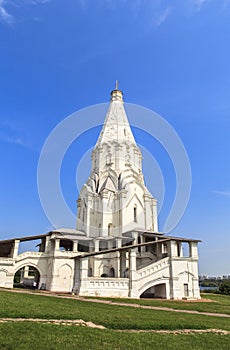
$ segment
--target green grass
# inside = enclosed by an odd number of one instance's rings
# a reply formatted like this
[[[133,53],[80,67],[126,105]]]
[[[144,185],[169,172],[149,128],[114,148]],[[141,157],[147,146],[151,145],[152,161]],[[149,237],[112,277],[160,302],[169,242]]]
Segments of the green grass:
[[[126,331],[130,329],[153,329],[157,330],[162,329],[168,330],[185,329],[206,329],[210,328],[230,330],[230,318],[208,316],[136,308],[94,303],[75,299],[64,299],[36,294],[30,294],[14,293],[0,290],[0,317],[18,318],[69,319],[81,319],[106,326],[106,330],[93,329],[81,326],[69,326],[28,322],[16,322],[0,323],[0,350],[67,350],[71,349],[86,350],[120,350],[125,349],[146,350],[151,349],[160,350],[167,349],[184,350],[205,349],[226,350],[230,348],[230,336],[207,333],[203,334],[193,334],[185,335],[146,333],[131,333]],[[216,302],[208,303],[213,306],[209,311],[217,312],[225,306],[229,305],[230,297],[214,296],[207,295]],[[123,328],[123,332],[118,331]]]
[[[202,293],[202,299],[207,299],[207,302],[185,301],[168,300],[150,299],[136,299],[118,298],[120,299],[112,298],[98,298],[96,299],[109,300],[115,302],[121,302],[131,304],[136,304],[149,306],[164,307],[175,309],[184,310],[194,310],[200,312],[208,312],[215,313],[230,314],[230,296],[225,295],[213,294],[208,294]],[[208,301],[213,299],[213,302]]]
[[[83,327],[36,324],[27,322],[29,323],[14,323],[0,324],[0,350],[26,350],[30,349],[37,350],[71,350],[75,349],[80,350],[99,350],[103,349],[108,350],[139,350],[151,350],[149,349],[161,350],[165,349],[169,350],[173,349],[180,350],[200,350],[204,349],[229,350],[229,336],[212,334],[192,335],[175,335],[167,334],[163,335],[150,333],[120,333],[110,330],[103,330],[91,329]]]
[[[226,330],[230,330],[230,318],[213,317],[201,315],[181,313],[145,309],[125,307],[112,305],[94,303],[82,301],[75,299],[63,299],[52,297],[38,295],[7,292],[0,291],[0,317],[44,318],[61,319],[82,319],[85,321],[91,321],[97,324],[101,324],[110,329],[167,329],[171,330],[188,328],[189,329],[193,328],[197,329],[220,328]]]

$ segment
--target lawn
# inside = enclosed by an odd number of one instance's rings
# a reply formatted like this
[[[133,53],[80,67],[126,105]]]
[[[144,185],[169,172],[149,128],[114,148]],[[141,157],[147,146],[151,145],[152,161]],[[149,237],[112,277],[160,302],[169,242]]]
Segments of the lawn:
[[[136,304],[149,306],[164,307],[175,309],[184,310],[194,310],[200,312],[206,312],[217,313],[230,314],[230,297],[226,295],[213,294],[207,293],[208,294],[203,293],[202,296],[203,302],[197,301],[199,302],[193,301],[182,301],[170,300],[148,299],[135,299],[121,298],[117,299],[113,298],[99,298],[105,300],[109,300],[113,302],[119,302],[131,304]],[[211,299],[214,302],[210,302]],[[85,298],[88,299],[90,298]]]
[[[0,350],[59,350],[103,350],[148,350],[152,349],[157,350],[201,350],[206,349],[225,350],[229,350],[229,336],[212,334],[192,335],[164,335],[149,333],[121,333],[111,330],[104,330],[90,329],[85,327],[65,326],[60,326],[39,324],[29,323],[14,323],[0,324]]]
[[[230,335],[206,334],[175,335],[171,334],[141,333],[131,333],[127,330],[158,330],[163,329],[167,330],[186,329],[221,329],[230,331],[230,318],[207,316],[196,314],[191,314],[126,307],[81,301],[76,298],[70,299],[64,299],[36,294],[28,294],[14,293],[0,290],[0,317],[20,318],[66,319],[81,319],[105,326],[106,330],[93,329],[81,326],[68,326],[27,322],[16,322],[0,323],[0,350],[16,350],[41,349],[45,350],[74,349],[94,350],[101,349],[165,349],[230,349]],[[216,305],[222,308],[224,303],[228,304],[230,299],[213,296],[216,301],[208,304],[215,305],[213,312],[219,312]]]

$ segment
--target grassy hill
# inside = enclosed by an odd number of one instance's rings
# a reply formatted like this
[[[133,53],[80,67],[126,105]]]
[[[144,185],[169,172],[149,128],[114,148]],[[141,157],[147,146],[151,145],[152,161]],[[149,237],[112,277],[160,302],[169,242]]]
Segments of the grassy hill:
[[[230,331],[230,318],[171,311],[146,309],[83,301],[73,298],[68,299],[36,294],[28,294],[16,293],[0,290],[0,350],[10,350],[45,349],[49,350],[88,349],[96,350],[101,349],[176,349],[230,349],[230,335],[212,332],[206,333],[207,329],[216,329]],[[133,302],[147,305],[160,306],[179,309],[187,309],[220,313],[230,313],[230,296],[207,295],[214,302],[187,302],[151,300],[125,300],[125,302]],[[29,319],[52,320],[71,320],[80,319],[104,326],[107,329],[95,329],[82,326],[37,322]],[[186,329],[206,331],[202,334],[196,333],[178,334],[177,330],[182,331]],[[1,318],[12,318],[7,321],[1,322]],[[167,331],[164,333],[158,333],[154,331]],[[22,323],[18,318],[24,319]]]

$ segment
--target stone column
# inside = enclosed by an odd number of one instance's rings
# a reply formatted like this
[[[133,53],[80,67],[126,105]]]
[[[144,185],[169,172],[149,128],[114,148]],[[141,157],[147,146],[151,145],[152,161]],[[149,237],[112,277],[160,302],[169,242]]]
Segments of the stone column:
[[[177,241],[171,240],[169,242],[169,271],[170,275],[169,276],[170,294],[170,298],[173,299],[177,299],[178,297],[178,289],[177,280],[174,276],[175,263],[175,259],[173,259],[178,257]]]
[[[116,238],[116,248],[118,248],[122,247],[122,238]]]
[[[29,266],[25,266],[24,269],[24,278],[28,278],[29,270]]]
[[[19,248],[20,240],[15,240],[12,248],[12,252],[11,255],[12,253],[12,258],[16,258],[17,257]]]
[[[125,277],[126,265],[126,251],[122,250],[120,251],[119,252],[120,257],[119,255],[120,264],[119,264],[120,266],[120,278],[128,277],[126,275]]]
[[[86,235],[89,236],[90,236],[90,210],[92,206],[92,199],[88,194],[87,201],[86,215],[86,219],[84,223],[85,225]]]
[[[198,259],[198,246],[197,242],[189,242],[190,257],[197,259]]]
[[[147,246],[140,246],[139,249],[142,256],[142,253],[145,253],[147,248],[145,247]],[[145,243],[145,237],[142,235],[140,235],[140,241],[141,245],[143,243]]]
[[[81,260],[80,267],[80,271],[81,279],[88,278],[88,257],[83,258]]]
[[[45,239],[45,252],[48,252],[50,250],[49,247],[50,240],[50,236],[46,236]]]
[[[169,241],[169,246],[170,248],[169,249],[170,257],[176,257],[178,256],[177,243],[176,241],[172,240]]]
[[[89,258],[87,257],[80,259],[80,294],[86,295],[88,291],[88,272]]]
[[[54,250],[57,251],[61,250],[60,249],[60,238],[56,238],[55,241],[55,246]]]
[[[97,256],[93,256],[92,259],[92,276],[95,277],[99,277],[99,273],[98,273],[100,269],[99,267],[100,265],[100,261],[101,255]],[[97,252],[99,251],[99,247],[100,241],[99,239],[95,239],[94,242],[94,251]]]
[[[153,210],[152,208],[153,212],[153,228],[154,232],[158,232],[158,219],[157,206],[157,202],[155,199],[153,202],[153,208],[152,206]]]
[[[134,232],[136,231],[132,232],[132,236],[134,239],[133,243],[134,245],[138,244],[138,232]]]
[[[78,242],[79,241],[75,240],[73,242],[73,252],[78,252]]]
[[[136,295],[136,280],[137,276],[136,269],[136,257],[137,253],[136,252],[136,248],[129,250],[129,296],[131,297],[135,297]]]
[[[99,251],[99,246],[100,240],[95,239],[94,242],[94,250],[95,252]]]

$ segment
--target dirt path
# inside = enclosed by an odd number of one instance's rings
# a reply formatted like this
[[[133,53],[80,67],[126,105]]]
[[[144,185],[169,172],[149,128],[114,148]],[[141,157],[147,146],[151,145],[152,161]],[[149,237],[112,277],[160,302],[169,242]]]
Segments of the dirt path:
[[[55,319],[49,319],[27,318],[0,318],[0,323],[17,322],[30,322],[47,324],[51,324],[69,326],[73,325],[78,326],[83,326],[91,328],[99,329],[103,330],[108,329],[102,325],[98,325],[91,322],[87,322],[81,319],[77,320]],[[189,329],[167,330],[134,330],[136,329],[131,330],[127,329],[128,330],[115,330],[114,328],[113,332],[130,333],[147,333],[170,334],[183,334],[187,335],[192,334],[197,334],[212,333],[222,335],[229,335],[230,331],[219,329]]]
[[[128,307],[148,309],[165,311],[172,312],[183,313],[194,314],[210,316],[219,317],[230,318],[230,315],[228,314],[217,313],[205,312],[193,310],[179,309],[175,309],[167,307],[150,306],[137,304],[132,304],[121,302],[117,302],[108,300],[98,299],[93,299],[76,296],[70,295],[64,295],[56,294],[52,292],[46,292],[48,291],[43,292],[39,291],[39,292],[40,293],[27,290],[11,289],[0,289],[1,290],[8,291],[16,293],[32,294],[42,296],[49,296],[66,299],[73,299],[82,301],[86,302],[90,302],[106,304]]]
[[[60,325],[69,325],[84,326],[92,328],[102,329],[106,329],[107,328],[102,325],[99,325],[95,324],[92,322],[87,322],[81,319],[77,320],[56,319],[48,319],[30,318],[0,318],[0,323],[15,322],[27,322],[44,323]]]
[[[224,317],[229,318],[230,316],[229,314],[214,313],[206,312],[202,312],[194,310],[176,309],[174,309],[167,307],[150,306],[137,304],[122,303],[118,302],[104,300],[98,299],[87,299],[80,297],[79,297],[76,299],[83,301],[101,303],[110,304],[120,306],[130,307],[147,309],[158,310],[174,312],[181,313],[197,314],[202,315],[213,316],[220,317]]]

